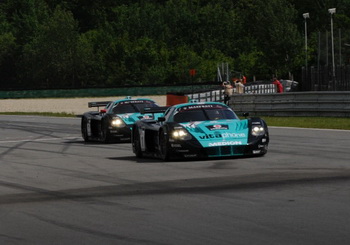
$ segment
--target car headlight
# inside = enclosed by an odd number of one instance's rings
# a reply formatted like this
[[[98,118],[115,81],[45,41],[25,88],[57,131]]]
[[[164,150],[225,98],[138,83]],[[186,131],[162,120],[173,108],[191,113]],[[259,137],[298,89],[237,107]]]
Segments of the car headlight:
[[[124,127],[125,125],[124,121],[120,118],[113,118],[111,122],[111,126],[116,127]]]
[[[171,133],[173,139],[186,140],[187,140],[191,139],[191,135],[184,129],[175,129],[172,133],[172,135]]]
[[[265,134],[265,130],[263,126],[253,126],[252,129],[252,134],[253,136],[257,136],[264,135]]]

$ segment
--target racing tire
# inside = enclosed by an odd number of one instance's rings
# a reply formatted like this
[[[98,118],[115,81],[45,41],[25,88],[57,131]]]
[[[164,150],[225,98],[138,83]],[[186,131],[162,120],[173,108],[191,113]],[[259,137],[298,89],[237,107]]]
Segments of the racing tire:
[[[87,130],[88,130],[87,127],[87,118],[85,117],[82,118],[81,126],[82,138],[83,138],[85,142],[89,142],[90,141],[89,138]]]
[[[168,145],[169,140],[168,139],[168,135],[162,130],[160,134],[159,142],[160,146],[160,158],[164,161],[168,161],[170,159],[169,144]]]
[[[140,136],[138,129],[136,129],[138,128],[134,129],[133,134],[133,141],[132,146],[135,154],[137,158],[141,158],[143,155],[141,147]]]
[[[110,143],[111,139],[110,133],[108,129],[107,124],[105,121],[102,121],[101,124],[101,131],[100,133],[101,137],[101,141],[104,143]]]

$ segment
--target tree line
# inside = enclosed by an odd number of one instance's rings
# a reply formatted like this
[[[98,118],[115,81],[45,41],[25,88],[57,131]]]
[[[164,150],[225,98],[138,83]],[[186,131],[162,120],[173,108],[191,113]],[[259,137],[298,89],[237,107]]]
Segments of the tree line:
[[[1,0],[0,5],[0,89],[32,89],[106,87],[144,85],[182,84],[189,82],[203,82],[216,81],[217,64],[228,63],[231,71],[237,71],[250,79],[254,76],[259,79],[268,79],[273,75],[284,77],[290,74],[298,75],[305,61],[304,38],[304,20],[301,13],[310,12],[309,29],[309,51],[307,59],[313,63],[317,49],[317,32],[328,30],[330,17],[327,8],[337,8],[334,24],[336,28],[350,29],[350,0],[219,0],[215,1],[203,0],[61,0]],[[189,73],[190,68],[196,70],[195,76],[191,77]]]

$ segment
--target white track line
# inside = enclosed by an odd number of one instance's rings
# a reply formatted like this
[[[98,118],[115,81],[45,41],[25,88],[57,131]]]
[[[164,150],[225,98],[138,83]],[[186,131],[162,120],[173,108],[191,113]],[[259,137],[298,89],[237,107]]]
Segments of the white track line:
[[[322,131],[332,131],[349,132],[350,134],[350,130],[336,129],[329,129],[313,128],[307,128],[291,127],[286,127],[272,126],[268,126],[268,128],[285,129],[290,129],[305,130]]]
[[[63,140],[72,139],[77,139],[80,137],[64,137],[62,138],[46,138],[34,139],[30,139],[14,140],[0,141],[0,144],[13,143],[28,142],[32,142],[49,141]]]

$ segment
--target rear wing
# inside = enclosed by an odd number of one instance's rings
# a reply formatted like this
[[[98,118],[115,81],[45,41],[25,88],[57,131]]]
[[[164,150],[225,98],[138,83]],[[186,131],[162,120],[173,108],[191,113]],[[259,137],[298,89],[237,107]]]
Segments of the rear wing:
[[[163,113],[170,107],[168,106],[161,106],[159,107],[145,107],[140,110],[141,114],[145,114],[152,113],[152,114],[157,113]]]
[[[111,101],[102,101],[98,102],[88,102],[88,106],[89,108],[93,107],[97,107],[99,111],[100,106],[101,107],[104,107],[108,105]]]

